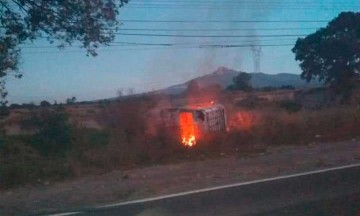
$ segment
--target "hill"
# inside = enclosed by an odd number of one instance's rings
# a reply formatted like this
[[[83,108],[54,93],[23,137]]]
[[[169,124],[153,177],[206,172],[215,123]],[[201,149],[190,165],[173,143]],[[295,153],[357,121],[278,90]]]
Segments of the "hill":
[[[171,86],[162,90],[158,91],[159,92],[167,94],[179,94],[186,90],[189,83],[194,80],[198,82],[201,87],[205,87],[213,84],[219,85],[223,88],[225,88],[231,84],[234,77],[238,75],[241,72],[235,70],[224,67],[219,67],[217,70],[211,73],[188,81],[182,84]],[[250,73],[252,77],[251,82],[252,86],[256,88],[266,87],[270,86],[275,87],[279,87],[285,85],[290,85],[296,88],[304,88],[317,86],[318,84],[314,82],[312,83],[307,83],[301,79],[299,75],[295,74],[285,73],[274,74],[256,73]]]

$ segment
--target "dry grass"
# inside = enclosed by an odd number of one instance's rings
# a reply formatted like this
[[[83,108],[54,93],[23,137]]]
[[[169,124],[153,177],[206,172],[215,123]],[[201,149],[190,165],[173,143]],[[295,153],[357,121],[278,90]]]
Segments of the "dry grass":
[[[308,111],[304,110],[290,113],[276,104],[269,104],[260,108],[249,110],[244,110],[231,103],[227,98],[223,96],[223,102],[227,109],[230,132],[208,135],[204,140],[200,140],[196,146],[190,149],[182,146],[176,134],[172,131],[155,126],[156,121],[148,116],[149,111],[159,103],[155,98],[138,98],[118,103],[113,103],[100,107],[87,107],[81,110],[82,118],[90,118],[100,124],[102,129],[88,129],[77,126],[71,129],[71,143],[65,157],[56,160],[42,156],[27,143],[27,139],[16,137],[6,137],[6,149],[0,145],[0,153],[5,154],[4,149],[9,151],[9,146],[13,146],[11,150],[11,158],[7,158],[6,164],[16,164],[8,167],[0,161],[0,172],[13,174],[13,178],[22,178],[14,184],[8,184],[0,181],[0,185],[13,186],[26,183],[34,183],[40,178],[42,182],[48,179],[58,179],[62,172],[66,172],[67,176],[77,177],[87,175],[104,173],[117,169],[131,169],[135,166],[147,166],[152,164],[176,162],[187,160],[201,160],[230,154],[247,155],[264,151],[271,145],[290,145],[307,144],[315,141],[320,142],[350,139],[360,136],[360,112],[355,106],[333,108],[314,111]],[[14,162],[25,159],[27,166],[25,171],[24,166]],[[72,107],[70,116],[77,112],[77,108]],[[26,170],[36,170],[29,174]],[[10,177],[5,181],[13,181]],[[40,168],[46,164],[46,169]],[[60,170],[54,173],[50,170]],[[52,163],[45,163],[48,159]],[[151,131],[148,127],[154,127]]]

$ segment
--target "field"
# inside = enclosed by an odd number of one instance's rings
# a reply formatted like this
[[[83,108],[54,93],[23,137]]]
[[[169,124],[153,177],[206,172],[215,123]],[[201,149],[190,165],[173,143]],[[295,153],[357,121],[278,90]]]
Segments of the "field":
[[[238,96],[227,92],[219,92],[215,94],[208,94],[200,99],[196,97],[184,97],[170,98],[163,96],[146,95],[142,96],[122,99],[117,101],[86,104],[61,105],[28,109],[13,109],[8,117],[2,121],[2,126],[5,130],[0,140],[0,189],[6,190],[23,185],[45,185],[49,182],[55,182],[108,173],[115,170],[128,170],[160,164],[172,164],[187,161],[195,161],[219,158],[225,156],[245,157],[265,153],[270,147],[294,145],[308,145],[314,142],[324,142],[354,139],[360,136],[360,111],[356,106],[351,104],[315,110],[302,109],[300,105],[290,100],[270,101],[258,100],[251,97],[241,102],[237,101]],[[197,142],[195,146],[191,148],[182,145],[178,136],[162,127],[154,113],[158,110],[173,104],[204,102],[212,100],[226,107],[229,131],[225,133],[210,134]]]

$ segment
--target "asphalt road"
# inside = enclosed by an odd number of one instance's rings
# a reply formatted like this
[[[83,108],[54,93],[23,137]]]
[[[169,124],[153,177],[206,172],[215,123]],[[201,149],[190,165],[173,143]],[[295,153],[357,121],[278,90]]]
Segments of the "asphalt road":
[[[228,186],[214,189],[199,191],[171,196],[127,203],[123,203],[84,210],[81,215],[111,215],[146,216],[178,216],[182,215],[201,216],[217,215],[230,216],[237,216],[242,215],[257,216],[264,215],[268,216],[289,215],[299,215],[303,216],[314,215],[318,216],[343,215],[360,216],[360,166],[353,166],[339,169],[316,172],[257,181],[243,184]]]

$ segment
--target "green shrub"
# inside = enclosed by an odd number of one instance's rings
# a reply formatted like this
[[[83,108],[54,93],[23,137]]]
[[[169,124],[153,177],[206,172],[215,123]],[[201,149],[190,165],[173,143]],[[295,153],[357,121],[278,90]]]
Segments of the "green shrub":
[[[4,118],[10,115],[10,111],[8,107],[5,105],[0,105],[0,119]]]
[[[7,188],[14,187],[19,185],[35,183],[41,183],[47,180],[59,180],[68,177],[71,173],[65,159],[59,158],[49,158],[41,156],[37,151],[30,146],[26,144],[19,138],[8,138],[0,150],[0,188]]]
[[[81,128],[79,129],[75,129],[73,132],[73,140],[72,138],[73,143],[73,147],[78,149],[81,148],[82,150],[91,149],[95,149],[104,147],[108,145],[110,137],[110,135],[108,131],[101,131],[94,129],[85,128]]]
[[[34,129],[38,131],[35,135],[31,137],[30,142],[31,146],[40,152],[44,156],[59,156],[64,157],[67,152],[71,146],[71,141],[70,137],[72,129],[68,121],[68,115],[64,111],[58,110],[47,109],[43,109],[40,111],[35,111],[31,113],[29,117],[22,122],[22,127],[26,129]]]
[[[286,101],[281,101],[279,104],[281,108],[285,109],[287,112],[292,113],[299,112],[301,110],[302,106],[300,103],[290,100],[284,100]]]

